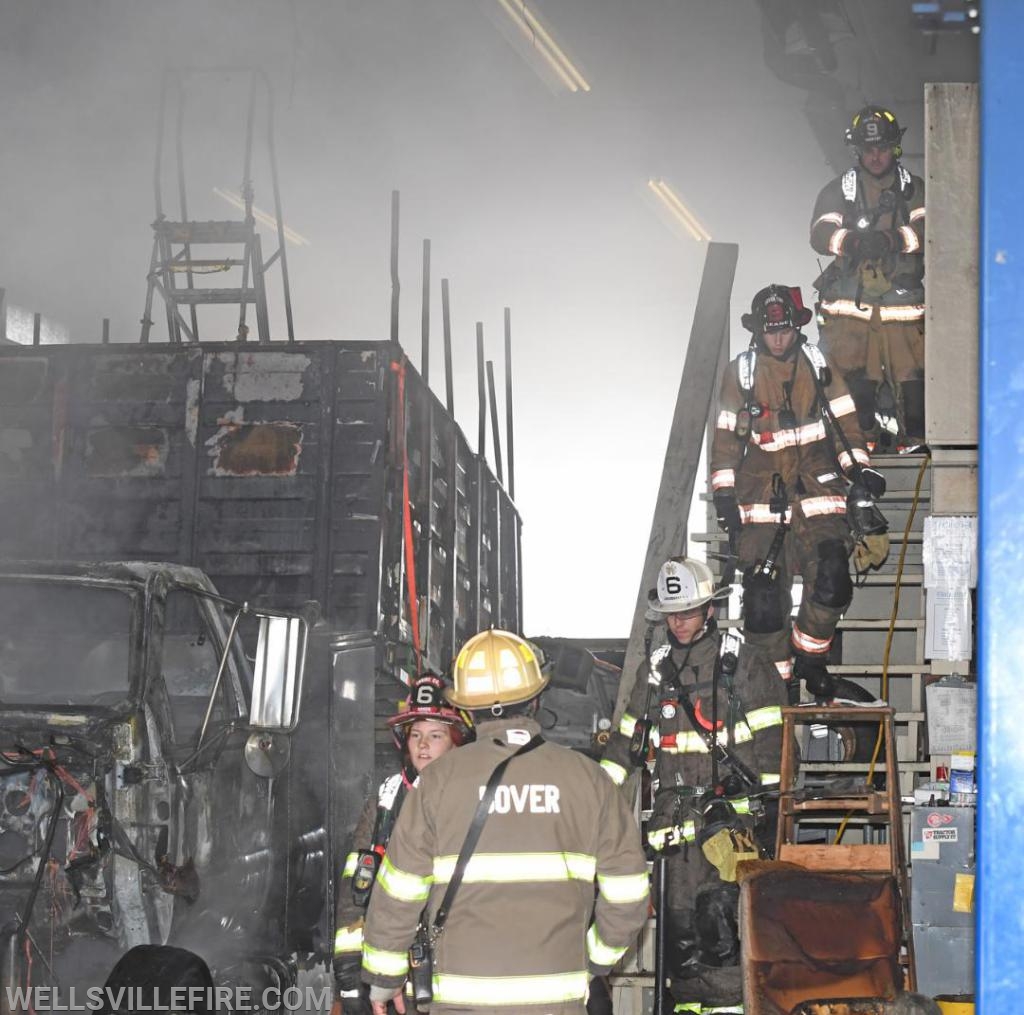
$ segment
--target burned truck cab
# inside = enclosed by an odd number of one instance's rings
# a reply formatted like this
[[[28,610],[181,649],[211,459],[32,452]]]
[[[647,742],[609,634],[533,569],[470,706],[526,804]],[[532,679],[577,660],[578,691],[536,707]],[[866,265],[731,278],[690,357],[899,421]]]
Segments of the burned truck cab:
[[[95,986],[134,945],[171,943],[194,950],[217,968],[221,982],[276,983],[282,975],[260,956],[287,954],[280,920],[289,879],[279,877],[293,850],[296,829],[282,822],[277,778],[289,761],[291,735],[297,726],[308,619],[250,614],[247,606],[221,598],[201,570],[181,565],[136,563],[45,563],[0,563],[0,985]]]

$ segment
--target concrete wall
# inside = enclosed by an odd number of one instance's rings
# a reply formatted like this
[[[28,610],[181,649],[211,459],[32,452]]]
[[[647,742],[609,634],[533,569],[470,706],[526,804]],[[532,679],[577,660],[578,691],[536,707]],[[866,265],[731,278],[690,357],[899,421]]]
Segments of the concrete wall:
[[[925,256],[927,309],[926,316],[926,434],[930,447],[975,447],[978,442],[978,198],[979,108],[977,84],[942,83],[925,85],[926,167],[926,196],[927,216]]]

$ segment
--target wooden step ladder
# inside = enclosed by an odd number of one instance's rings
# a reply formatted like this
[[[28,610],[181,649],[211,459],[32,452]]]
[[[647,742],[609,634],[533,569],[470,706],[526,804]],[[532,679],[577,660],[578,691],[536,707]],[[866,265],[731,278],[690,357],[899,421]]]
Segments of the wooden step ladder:
[[[899,892],[904,952],[902,959],[907,989],[913,990],[916,980],[909,905],[909,893],[894,722],[894,709],[887,706],[830,706],[783,707],[783,742],[780,775],[779,815],[775,857],[814,871],[851,872],[884,872],[893,875]],[[798,728],[818,724],[829,727],[878,722],[882,739],[874,772],[885,774],[885,788],[878,789],[867,779],[871,775],[867,762],[798,762]],[[812,824],[837,838],[852,820],[857,822],[865,840],[876,837],[885,841],[807,843],[799,841],[800,824]],[[835,782],[836,777],[863,777],[862,783],[846,778],[841,785]]]

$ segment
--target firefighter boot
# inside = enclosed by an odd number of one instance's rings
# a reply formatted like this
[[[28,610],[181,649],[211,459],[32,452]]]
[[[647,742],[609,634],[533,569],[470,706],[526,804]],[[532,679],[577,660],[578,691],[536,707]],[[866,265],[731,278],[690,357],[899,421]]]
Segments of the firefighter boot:
[[[835,694],[835,679],[828,671],[823,660],[816,659],[805,655],[797,654],[794,665],[794,681],[803,680],[808,691],[819,702],[831,700]]]
[[[925,420],[924,379],[913,379],[903,382],[900,386],[900,393],[902,404],[902,408],[906,432],[903,439],[903,445],[907,450],[920,448],[925,442]]]
[[[855,370],[845,377],[850,394],[854,401],[859,424],[866,440],[872,445],[878,442],[880,429],[876,415],[876,390],[879,384],[875,380],[867,377],[863,370]]]

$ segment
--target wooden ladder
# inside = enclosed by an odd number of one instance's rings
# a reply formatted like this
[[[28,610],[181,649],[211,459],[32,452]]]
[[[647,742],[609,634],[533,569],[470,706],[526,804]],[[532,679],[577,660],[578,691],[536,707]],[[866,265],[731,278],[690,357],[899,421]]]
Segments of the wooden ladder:
[[[904,952],[903,961],[907,989],[913,990],[916,980],[909,906],[909,892],[894,723],[894,709],[887,706],[831,706],[783,707],[783,739],[780,778],[779,815],[776,844],[776,859],[817,871],[848,872],[889,872],[895,880],[900,898]],[[867,763],[819,762],[799,764],[797,728],[815,724],[839,727],[866,722],[879,724],[881,735],[879,762],[873,770],[885,774],[885,785],[880,790],[867,781]],[[830,831],[834,825],[836,839],[840,828],[857,816],[865,831],[881,832],[882,842],[840,843],[800,842],[798,833],[802,822]],[[829,787],[829,777],[855,776],[864,774],[864,782]],[[814,777],[820,773],[822,778],[819,785]],[[804,785],[796,785],[801,776]]]

